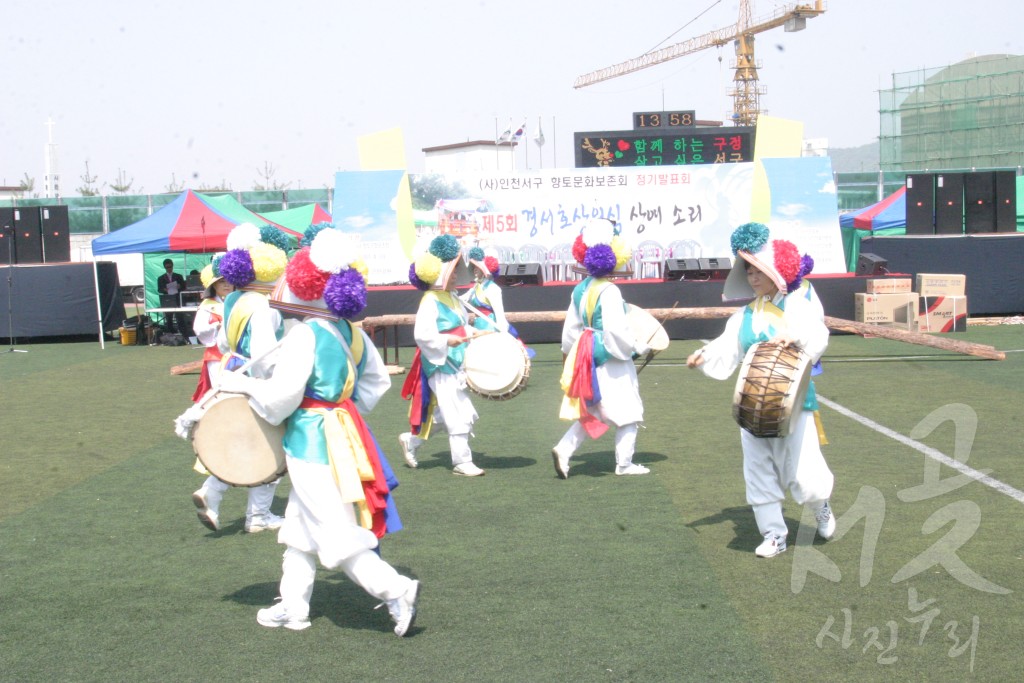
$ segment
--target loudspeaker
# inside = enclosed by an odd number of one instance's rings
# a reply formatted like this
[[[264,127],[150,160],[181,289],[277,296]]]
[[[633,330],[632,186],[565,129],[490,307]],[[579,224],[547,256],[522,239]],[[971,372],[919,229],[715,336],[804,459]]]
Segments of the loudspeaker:
[[[663,267],[663,281],[675,281],[687,279],[709,279],[708,277],[700,278],[697,276],[701,271],[699,259],[691,258],[683,259],[671,258],[665,260]]]
[[[934,174],[907,174],[906,179],[906,234],[935,234],[935,220],[934,211],[935,199]]]
[[[6,266],[15,262],[14,253],[14,209],[7,207],[0,207],[0,266]]]
[[[964,230],[963,218],[964,214],[964,173],[943,173],[935,175],[935,234],[963,234]]]
[[[995,177],[993,172],[973,172],[964,174],[964,230],[967,234],[995,232]]]
[[[1017,232],[1016,217],[1017,212],[1016,191],[1016,175],[1014,171],[994,171],[995,214],[995,231],[1000,232]]]
[[[868,253],[862,253],[859,255],[856,275],[881,275],[887,272],[887,260],[874,254]]]
[[[40,234],[40,214],[37,206],[14,208],[15,246],[15,262],[21,264],[43,263],[42,241]]]
[[[506,264],[501,267],[499,278],[499,284],[503,286],[510,286],[531,284],[532,285],[543,285],[543,269],[541,263],[521,263],[519,264]]]
[[[40,213],[43,260],[47,263],[70,262],[70,242],[68,208],[65,204],[58,206],[43,206],[39,208]]]
[[[723,280],[727,277],[732,266],[731,259],[725,258],[699,258],[698,262],[700,269],[708,274],[710,280]]]

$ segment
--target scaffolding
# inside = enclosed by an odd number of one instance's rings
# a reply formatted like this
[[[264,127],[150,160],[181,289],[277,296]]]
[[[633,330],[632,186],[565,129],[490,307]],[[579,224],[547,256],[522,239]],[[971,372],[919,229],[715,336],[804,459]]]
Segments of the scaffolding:
[[[1016,169],[1024,164],[1024,55],[989,55],[971,58],[947,67],[892,74],[893,89],[880,91],[880,167],[882,172],[955,170]]]

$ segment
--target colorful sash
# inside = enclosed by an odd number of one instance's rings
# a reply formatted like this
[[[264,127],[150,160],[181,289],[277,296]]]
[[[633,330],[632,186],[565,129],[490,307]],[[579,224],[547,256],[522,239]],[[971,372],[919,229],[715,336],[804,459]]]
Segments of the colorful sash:
[[[421,357],[421,351],[418,347],[415,352],[411,366],[402,387],[401,396],[404,400],[411,400],[408,414],[411,433],[423,439],[429,439],[433,413],[436,406],[436,398],[428,383],[428,376]],[[466,331],[464,326],[460,326],[447,330],[440,331],[465,337]]]
[[[601,325],[599,310],[599,297],[610,282],[603,279],[594,279],[586,285],[585,293],[580,287],[574,293],[573,300],[579,308],[582,321],[587,327],[575,342],[567,355],[560,381],[564,395],[560,410],[560,419],[573,421],[578,420],[591,438],[598,438],[609,428],[587,409],[601,402],[601,393],[595,369],[607,360],[607,353],[600,339]]]
[[[390,493],[399,484],[375,438],[350,398],[332,402],[306,396],[298,408],[322,416],[329,461],[334,479],[343,501],[356,506],[360,526],[371,530],[379,538],[402,529],[402,525]]]

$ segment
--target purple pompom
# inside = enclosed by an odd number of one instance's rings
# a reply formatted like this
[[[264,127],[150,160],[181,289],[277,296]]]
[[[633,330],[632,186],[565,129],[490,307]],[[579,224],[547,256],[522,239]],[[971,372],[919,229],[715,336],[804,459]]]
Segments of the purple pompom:
[[[415,271],[415,262],[410,265],[408,278],[410,283],[416,288],[422,291],[426,291],[430,289],[430,285],[422,281],[417,275]]]
[[[244,249],[233,249],[226,252],[219,262],[219,270],[225,280],[236,287],[244,287],[255,281],[255,270],[249,252]]]
[[[324,300],[330,310],[335,314],[345,319],[349,319],[359,314],[366,306],[366,287],[365,282],[361,274],[353,268],[349,268],[339,273],[331,275],[327,282],[324,292]]]
[[[598,278],[606,277],[614,271],[617,261],[616,256],[611,246],[606,244],[598,244],[588,248],[584,260],[584,265],[591,276]]]
[[[797,277],[791,282],[787,283],[787,291],[790,293],[794,292],[802,283],[803,278],[813,270],[814,264],[813,258],[805,253],[801,258],[799,270]]]

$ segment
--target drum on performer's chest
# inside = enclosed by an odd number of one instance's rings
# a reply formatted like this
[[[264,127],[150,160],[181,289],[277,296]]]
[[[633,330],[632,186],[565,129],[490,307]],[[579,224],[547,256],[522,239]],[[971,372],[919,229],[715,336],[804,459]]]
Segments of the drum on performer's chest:
[[[191,439],[195,453],[204,467],[222,481],[237,486],[257,486],[274,481],[287,472],[283,445],[284,425],[270,425],[252,410],[245,395],[218,392],[211,397],[199,401],[204,408],[203,414],[192,430]]]
[[[464,364],[468,385],[471,390],[485,398],[495,400],[504,400],[516,396],[526,388],[530,372],[530,360],[526,349],[522,342],[509,334],[501,332],[492,332],[475,337],[467,345]]]
[[[756,437],[770,438],[787,436],[790,432],[792,415],[804,404],[810,378],[810,357],[795,347],[786,348],[772,343],[761,343],[750,346],[741,365],[733,399],[733,417],[741,427]]]

